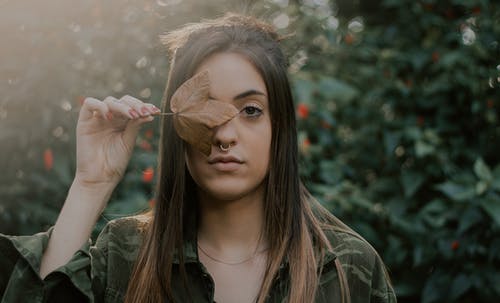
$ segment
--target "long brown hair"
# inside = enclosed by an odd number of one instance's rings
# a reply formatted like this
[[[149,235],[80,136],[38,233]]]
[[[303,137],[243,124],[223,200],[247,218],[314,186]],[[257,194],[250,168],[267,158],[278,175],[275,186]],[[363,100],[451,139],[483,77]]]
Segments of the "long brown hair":
[[[323,231],[325,227],[334,225],[341,229],[348,229],[343,224],[332,216],[310,196],[299,180],[297,135],[294,106],[287,73],[287,60],[280,47],[280,37],[271,26],[254,18],[233,14],[228,14],[221,18],[188,25],[162,36],[162,40],[170,52],[171,63],[168,81],[162,103],[162,110],[166,112],[173,94],[180,85],[192,76],[197,67],[210,55],[220,52],[234,52],[244,55],[256,67],[265,82],[268,93],[272,130],[272,138],[269,173],[267,179],[264,207],[265,214],[264,231],[269,243],[267,270],[263,280],[257,302],[264,302],[281,265],[286,260],[288,264],[289,287],[287,301],[292,303],[313,302],[318,285],[318,266],[322,261],[325,251],[331,249],[329,242]],[[179,270],[187,288],[187,277],[184,262],[183,242],[189,229],[188,212],[196,211],[195,183],[187,170],[185,162],[185,145],[175,132],[170,119],[162,119],[161,129],[158,170],[157,202],[152,217],[145,230],[145,237],[128,286],[125,303],[161,302],[166,298],[173,302],[172,275],[174,253],[179,259]],[[343,291],[349,294],[345,285]]]

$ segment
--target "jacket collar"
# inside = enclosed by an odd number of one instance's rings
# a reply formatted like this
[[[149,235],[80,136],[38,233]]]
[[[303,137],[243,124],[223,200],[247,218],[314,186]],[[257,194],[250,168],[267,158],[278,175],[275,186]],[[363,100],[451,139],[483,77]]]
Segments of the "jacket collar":
[[[192,263],[200,263],[198,252],[197,241],[197,216],[195,212],[192,212],[192,215],[189,215],[187,219],[188,219],[184,233],[185,238],[183,243],[184,261],[185,264]],[[318,268],[322,267],[336,259],[336,255],[334,251],[330,251],[326,250],[323,260],[320,265],[318,263]],[[175,252],[173,258],[173,264],[179,264],[180,260],[177,252]],[[280,267],[280,269],[288,265],[288,259],[285,257]],[[332,231],[326,231],[331,241],[332,239]]]

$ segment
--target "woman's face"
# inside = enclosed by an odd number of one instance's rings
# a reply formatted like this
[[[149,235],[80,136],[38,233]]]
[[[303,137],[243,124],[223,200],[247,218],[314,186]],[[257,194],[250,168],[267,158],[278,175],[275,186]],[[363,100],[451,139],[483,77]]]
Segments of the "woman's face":
[[[210,98],[233,104],[241,113],[228,122],[214,129],[211,152],[208,157],[188,145],[186,160],[189,172],[199,187],[201,195],[217,200],[228,201],[249,197],[262,197],[264,185],[264,180],[268,172],[272,131],[266,86],[261,76],[254,66],[242,55],[235,53],[217,53],[205,59],[195,72],[195,74],[208,69],[210,82]],[[230,146],[228,151],[221,149],[220,144],[224,147]]]

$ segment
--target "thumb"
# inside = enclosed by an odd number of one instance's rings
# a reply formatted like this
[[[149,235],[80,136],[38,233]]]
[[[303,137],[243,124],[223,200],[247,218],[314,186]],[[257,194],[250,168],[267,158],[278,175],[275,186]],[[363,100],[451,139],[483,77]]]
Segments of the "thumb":
[[[138,119],[130,120],[126,127],[124,131],[123,136],[124,143],[128,145],[129,146],[134,146],[139,131],[141,127],[144,123],[153,121],[155,117],[151,116],[146,116],[148,117],[143,117]]]

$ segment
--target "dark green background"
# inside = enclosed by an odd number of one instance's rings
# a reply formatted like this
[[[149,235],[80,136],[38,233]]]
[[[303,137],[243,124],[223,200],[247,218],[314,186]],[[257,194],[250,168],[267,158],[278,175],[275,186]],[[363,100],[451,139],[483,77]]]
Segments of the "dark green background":
[[[158,105],[164,89],[168,64],[157,35],[185,23],[222,14],[229,8],[238,12],[248,11],[280,26],[283,34],[294,33],[282,43],[291,59],[290,71],[298,111],[302,174],[304,182],[331,211],[369,240],[381,254],[390,271],[400,302],[495,302],[500,296],[500,146],[499,142],[500,74],[500,5],[498,1],[434,0],[336,1],[319,0],[289,1],[185,1],[169,0],[147,1],[0,1],[0,232],[10,234],[33,234],[54,224],[73,178],[75,157],[75,128],[80,102],[86,95],[99,98],[129,94]],[[141,132],[134,155],[124,179],[115,192],[94,233],[94,237],[107,220],[146,209],[155,184],[143,181],[143,171],[156,165],[158,127],[157,120]],[[44,160],[52,154],[53,165]]]

